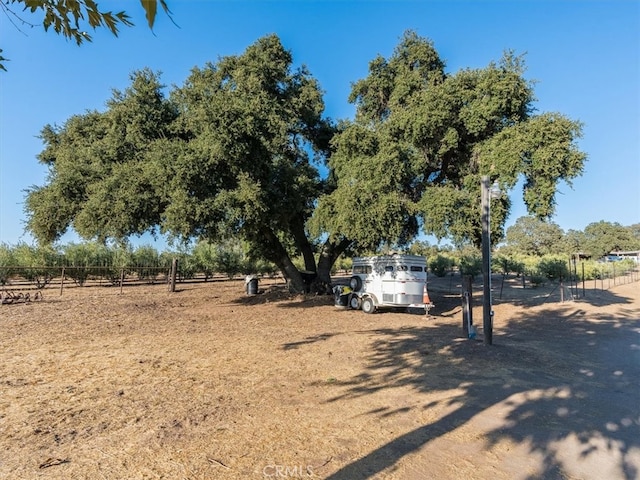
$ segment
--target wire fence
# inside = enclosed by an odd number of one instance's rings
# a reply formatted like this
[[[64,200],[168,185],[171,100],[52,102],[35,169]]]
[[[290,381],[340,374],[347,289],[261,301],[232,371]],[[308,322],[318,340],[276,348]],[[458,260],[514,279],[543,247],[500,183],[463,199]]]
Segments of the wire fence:
[[[640,269],[636,268],[636,269],[620,274],[616,274],[615,269],[612,269],[608,272],[606,272],[598,278],[590,279],[588,280],[583,277],[575,278],[569,282],[571,291],[578,297],[585,296],[588,289],[606,291],[616,286],[640,281]]]
[[[0,280],[4,289],[24,288],[31,289],[43,289],[58,283],[63,289],[65,284],[79,286],[112,285],[118,285],[126,283],[146,283],[151,284],[167,280],[170,268],[153,266],[118,267],[104,266],[45,266],[23,267],[3,267],[4,274]]]
[[[0,293],[3,304],[33,301],[42,299],[43,291],[52,292],[58,292],[61,296],[67,288],[113,287],[119,288],[121,293],[126,287],[145,285],[170,284],[172,280],[172,267],[145,265],[119,267],[103,265],[99,266],[66,266],[2,267],[2,274],[0,278]],[[243,274],[239,272],[230,273],[202,272],[194,272],[187,268],[181,268],[180,263],[176,262],[175,282],[179,283],[188,282],[204,282],[243,278]],[[278,274],[272,273],[268,278],[277,278]]]

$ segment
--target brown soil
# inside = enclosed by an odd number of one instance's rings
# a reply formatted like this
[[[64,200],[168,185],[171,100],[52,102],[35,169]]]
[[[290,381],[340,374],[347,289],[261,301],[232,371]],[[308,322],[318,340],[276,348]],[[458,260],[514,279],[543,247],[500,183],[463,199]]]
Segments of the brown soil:
[[[480,296],[476,293],[474,314],[480,335],[471,341],[462,333],[459,288],[454,278],[431,281],[430,292],[436,307],[430,316],[393,312],[372,314],[335,308],[333,297],[290,297],[275,281],[260,281],[261,294],[247,297],[242,280],[179,284],[179,291],[170,295],[164,285],[128,287],[122,295],[117,287],[66,288],[62,297],[56,287],[45,289],[43,301],[0,306],[0,479],[103,479],[262,479],[266,478],[383,479],[632,479],[640,477],[640,283],[627,283],[606,291],[587,289],[585,298],[560,303],[557,289],[522,290],[515,279],[495,302],[494,346],[483,344]]]

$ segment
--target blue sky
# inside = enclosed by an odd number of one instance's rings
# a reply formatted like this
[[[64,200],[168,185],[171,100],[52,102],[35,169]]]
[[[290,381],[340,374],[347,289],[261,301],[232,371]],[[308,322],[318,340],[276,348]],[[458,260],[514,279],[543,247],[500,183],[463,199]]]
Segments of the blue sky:
[[[506,49],[526,54],[527,78],[535,81],[538,112],[558,111],[585,124],[579,147],[588,154],[585,173],[570,186],[561,183],[555,222],[565,230],[583,230],[588,224],[602,220],[628,225],[640,222],[640,2],[634,0],[476,1],[280,0],[168,0],[176,26],[160,11],[153,32],[148,29],[139,1],[97,1],[102,9],[127,10],[136,26],[122,29],[118,39],[103,31],[93,31],[94,41],[79,47],[52,32],[44,33],[41,26],[15,28],[0,11],[0,43],[8,72],[0,72],[0,243],[33,242],[24,229],[24,189],[45,183],[48,170],[35,159],[43,147],[37,136],[45,124],[63,124],[70,116],[92,109],[102,110],[113,89],[126,89],[131,71],[147,67],[162,72],[162,80],[169,86],[182,84],[192,68],[226,55],[240,54],[260,37],[274,32],[291,52],[297,65],[305,64],[325,91],[326,114],[334,119],[353,118],[354,108],[347,100],[352,83],[366,76],[369,61],[379,54],[389,57],[404,31],[410,29],[432,40],[451,73],[463,68],[481,68],[499,59]],[[526,213],[519,190],[511,192],[514,207],[507,226]],[[38,18],[24,13],[24,19],[38,24]],[[75,241],[73,235],[66,235],[61,242]]]

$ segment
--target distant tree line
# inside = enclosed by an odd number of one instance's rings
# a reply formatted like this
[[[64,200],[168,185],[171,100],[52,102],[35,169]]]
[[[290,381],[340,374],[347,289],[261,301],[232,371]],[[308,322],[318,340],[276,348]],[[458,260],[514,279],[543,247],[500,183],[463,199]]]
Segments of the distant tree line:
[[[524,278],[526,276],[532,284],[537,285],[550,280],[563,280],[574,276],[586,280],[606,278],[612,274],[612,267],[600,261],[612,252],[640,250],[640,223],[629,226],[603,221],[590,224],[582,231],[570,230],[565,233],[557,224],[543,221],[531,216],[526,216],[518,219],[515,224],[507,229],[504,242],[498,245],[492,256],[492,271],[507,276],[511,274]],[[475,277],[482,273],[481,253],[475,246],[450,246],[444,247],[432,246],[425,242],[416,242],[410,248],[410,252],[427,256],[431,273],[437,276],[444,276],[454,271]],[[616,275],[624,275],[638,266],[633,260],[623,260],[616,263]]]
[[[515,253],[537,256],[552,254],[570,255],[575,254],[597,260],[612,252],[640,250],[640,223],[629,226],[623,226],[618,223],[601,221],[589,224],[583,231],[571,230],[564,232],[557,224],[550,222],[545,222],[534,217],[526,216],[518,219],[515,224],[507,229],[504,242],[501,246],[500,251],[507,255]]]

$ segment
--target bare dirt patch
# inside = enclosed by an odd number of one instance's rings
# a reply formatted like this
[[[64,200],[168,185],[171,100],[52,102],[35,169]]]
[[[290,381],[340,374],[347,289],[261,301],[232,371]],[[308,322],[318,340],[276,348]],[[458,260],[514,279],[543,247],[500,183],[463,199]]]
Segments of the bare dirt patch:
[[[629,283],[605,291],[589,290],[585,299],[559,304],[552,289],[519,293],[516,281],[495,306],[494,346],[484,346],[481,333],[474,342],[462,336],[458,282],[448,279],[432,279],[430,293],[436,306],[430,317],[389,311],[372,315],[335,308],[332,297],[291,297],[276,282],[262,281],[260,295],[246,296],[243,281],[180,284],[178,293],[168,294],[164,285],[132,287],[122,293],[115,287],[68,288],[61,297],[55,289],[46,289],[43,301],[0,306],[0,477],[11,479],[52,478],[135,478],[244,479],[248,478],[401,479],[452,478],[531,479],[535,478],[634,479],[640,475],[640,283]],[[476,295],[475,322],[481,328],[480,295]]]

